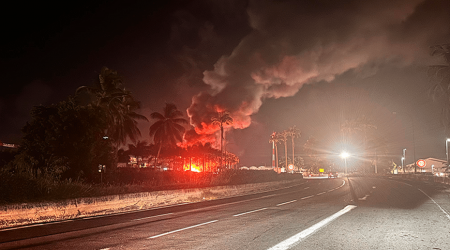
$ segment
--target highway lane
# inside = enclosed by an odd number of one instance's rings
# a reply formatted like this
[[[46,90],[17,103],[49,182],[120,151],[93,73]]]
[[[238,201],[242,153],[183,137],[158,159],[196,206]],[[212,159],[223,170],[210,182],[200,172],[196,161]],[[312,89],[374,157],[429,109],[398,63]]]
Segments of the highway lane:
[[[148,241],[149,237],[160,234],[215,220],[220,220],[219,225],[226,224],[225,228],[233,234],[241,230],[245,231],[247,227],[241,228],[233,223],[242,222],[254,218],[254,214],[263,214],[268,211],[273,212],[282,212],[296,203],[306,204],[316,195],[325,197],[327,191],[334,189],[333,192],[340,192],[343,196],[348,196],[348,191],[342,191],[348,186],[343,186],[344,179],[305,182],[301,185],[289,188],[257,195],[253,195],[231,199],[226,199],[227,203],[216,201],[217,204],[209,205],[211,201],[194,205],[187,205],[154,210],[152,214],[142,214],[138,217],[133,217],[126,215],[117,216],[117,225],[110,225],[106,223],[116,217],[110,217],[52,225],[48,225],[46,231],[52,231],[51,226],[63,227],[75,227],[79,228],[81,223],[91,228],[93,224],[103,225],[102,227],[85,230],[78,230],[74,232],[49,236],[44,239],[36,238],[26,241],[3,244],[8,246],[21,245],[25,243],[45,243],[41,249],[54,248],[63,248],[69,245],[73,248],[100,249],[112,246],[120,246],[131,247],[126,244],[136,244],[135,239],[143,239],[143,245],[152,245],[159,249],[169,249],[177,245],[181,247],[186,242],[191,242],[191,239],[183,240],[179,243],[167,244],[167,238],[161,237]],[[188,231],[188,238],[190,233],[199,229],[208,228],[215,228],[210,226],[200,227],[170,235],[171,239],[173,235],[184,236]],[[255,210],[265,208],[265,210],[237,216],[236,215]],[[67,237],[77,237],[73,240],[59,241],[59,239]],[[30,231],[22,233],[18,232],[13,235],[28,235]],[[277,206],[282,203],[291,201],[295,199],[299,201]],[[195,241],[202,245],[201,237],[197,237]],[[285,215],[283,217],[289,220],[293,216]],[[212,231],[213,235],[217,233],[217,229]],[[257,227],[257,231],[263,227]],[[34,248],[40,248],[36,244]],[[165,216],[151,217],[157,215]],[[252,231],[248,230],[247,235]],[[127,221],[122,218],[126,217]]]
[[[0,244],[0,248],[21,246],[25,249],[434,249],[449,249],[450,243],[450,223],[448,194],[443,186],[425,183],[378,178],[353,177],[349,179],[354,192],[350,191],[349,180],[342,178],[309,180],[300,185],[272,192],[225,200],[226,202],[192,204],[159,209],[144,213],[136,213],[106,218],[111,224],[100,221],[92,221],[101,226],[55,235]]]
[[[358,200],[356,209],[327,226],[314,236],[308,238],[292,249],[450,249],[450,201],[448,193],[448,187],[439,184],[374,178],[360,178],[350,178]]]

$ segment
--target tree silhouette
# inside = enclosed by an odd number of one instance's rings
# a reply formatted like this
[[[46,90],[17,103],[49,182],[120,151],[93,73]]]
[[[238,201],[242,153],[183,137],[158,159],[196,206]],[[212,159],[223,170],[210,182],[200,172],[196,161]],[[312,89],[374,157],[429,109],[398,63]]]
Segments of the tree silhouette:
[[[223,164],[223,150],[224,130],[224,125],[229,125],[233,124],[233,120],[228,112],[218,112],[216,117],[211,118],[212,124],[216,125],[220,127],[221,135],[220,149],[221,151],[221,168]]]
[[[177,142],[181,142],[183,139],[182,137],[185,131],[185,127],[182,125],[187,125],[188,121],[183,118],[182,112],[177,109],[176,105],[171,103],[167,103],[163,110],[163,113],[155,112],[151,113],[150,118],[157,120],[150,127],[149,134],[153,139],[154,143],[160,145],[155,160],[155,166],[158,159],[163,146],[175,146]]]
[[[350,120],[346,120],[341,127],[341,131],[349,138],[354,139],[354,135],[360,138],[362,142],[362,148],[365,156],[366,162],[367,163],[371,162],[369,160],[370,157],[368,143],[373,140],[375,135],[371,132],[377,129],[377,126],[373,124],[373,122],[365,116],[363,115],[355,119]],[[371,171],[368,169],[371,165],[365,163],[361,165],[365,171]]]
[[[280,142],[282,142],[284,143],[285,159],[285,164],[284,166],[286,171],[288,171],[287,166],[288,168],[287,151],[287,141],[288,135],[289,137],[288,131],[285,130],[283,131],[279,133],[278,132]]]
[[[301,133],[300,130],[297,129],[295,125],[294,126],[289,128],[287,132],[289,137],[291,137],[292,147],[292,164],[295,165],[294,158],[295,160],[295,138],[299,138],[301,137]]]
[[[433,85],[430,90],[431,94],[435,100],[442,97],[445,104],[442,109],[443,122],[448,134],[448,132],[450,125],[450,42],[449,44],[435,45],[430,47],[432,56],[439,56],[444,59],[444,63],[437,65],[431,65],[428,71],[428,75]]]
[[[122,78],[116,71],[103,67],[93,87],[85,86],[79,87],[76,91],[76,95],[80,96],[82,92],[87,92],[89,95],[90,101],[89,105],[100,107],[104,110],[104,114],[108,124],[104,135],[113,140],[117,145],[126,143],[128,137],[134,143],[141,134],[137,126],[138,120],[142,120],[149,121],[146,117],[135,112],[140,108],[140,103],[134,99],[130,91],[126,90],[123,86]]]
[[[280,143],[281,142],[280,137],[277,132],[273,132],[271,135],[269,142],[269,143],[273,143],[275,146],[275,153],[276,167],[278,171],[278,143]]]

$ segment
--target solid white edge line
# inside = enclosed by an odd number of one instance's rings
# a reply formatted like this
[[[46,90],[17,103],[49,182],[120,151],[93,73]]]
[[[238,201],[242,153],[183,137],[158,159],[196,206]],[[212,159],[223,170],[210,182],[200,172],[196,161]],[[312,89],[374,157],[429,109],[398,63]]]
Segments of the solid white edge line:
[[[148,239],[152,239],[156,238],[170,234],[181,231],[197,227],[212,223],[216,222],[219,220],[214,220],[212,221],[211,221],[195,225],[179,229],[168,232],[161,234],[149,237],[148,238]]]
[[[145,217],[131,220],[133,221],[137,221],[145,219],[153,218],[172,214],[174,213],[165,213],[167,214],[162,214],[153,216]]]
[[[425,195],[432,201],[433,201],[434,204],[438,206],[440,210],[444,213],[449,220],[450,220],[450,216],[436,201],[423,191],[421,189],[417,189],[420,191]]]
[[[294,202],[298,201],[296,200],[292,200],[290,201],[278,204],[275,206],[280,206]]]
[[[139,212],[156,210],[166,208],[179,206],[187,204],[197,203],[199,202],[185,202],[181,203],[169,205],[136,210],[102,215],[96,215],[88,217],[81,217],[73,219],[67,219],[59,221],[52,221],[44,223],[47,225],[52,224],[63,223],[82,219],[83,220],[93,219],[103,217],[110,217],[119,215]],[[0,232],[5,231],[15,230],[19,229],[40,226],[35,224],[30,224],[14,227],[4,228],[0,228]],[[235,202],[211,206],[211,207],[224,206],[233,204],[246,202],[259,199],[270,197],[277,194],[272,194],[274,195],[269,195],[242,201]],[[261,193],[276,191],[284,189],[288,189],[296,186],[300,186],[306,184],[306,182],[298,184],[294,184],[290,186],[279,188],[272,190],[263,192]],[[235,196],[216,199],[216,200],[220,200],[229,198],[238,197],[249,195],[253,194],[243,194],[241,195],[237,195]]]
[[[238,214],[232,215],[236,217],[243,215],[256,212],[259,211],[261,211],[266,209],[268,208],[263,208],[255,210],[254,210]]]
[[[325,219],[308,228],[293,236],[287,239],[268,249],[269,250],[285,250],[298,243],[303,239],[312,234],[329,223],[334,220],[355,208],[357,207],[354,205],[347,205],[346,207],[336,213]]]

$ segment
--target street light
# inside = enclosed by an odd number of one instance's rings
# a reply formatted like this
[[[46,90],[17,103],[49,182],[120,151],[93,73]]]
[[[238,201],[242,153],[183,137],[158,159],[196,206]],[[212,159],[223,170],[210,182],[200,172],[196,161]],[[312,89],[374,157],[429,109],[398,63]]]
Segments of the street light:
[[[351,155],[345,151],[343,151],[340,155],[344,160],[345,174],[348,174],[347,167],[347,158]]]
[[[411,120],[412,126],[413,142],[413,152],[414,172],[416,175],[417,171],[416,157],[415,150],[415,139],[414,124],[414,120],[410,114],[405,112],[400,113],[403,114],[405,114]],[[398,114],[396,113],[398,112],[393,112],[394,115]]]
[[[402,168],[404,173],[405,173],[404,164],[405,157],[402,157],[401,160]]]
[[[404,173],[405,173],[404,162],[406,158],[406,149],[407,148],[403,149],[402,164],[402,168]]]
[[[105,165],[101,165],[101,163],[98,167],[98,172],[100,173],[101,177],[101,185],[102,183],[103,178],[102,177],[104,172],[106,172],[106,167]]]
[[[447,167],[446,165],[447,169],[449,165],[449,161],[448,146],[448,142],[450,142],[450,138],[447,138],[446,141],[446,153]]]

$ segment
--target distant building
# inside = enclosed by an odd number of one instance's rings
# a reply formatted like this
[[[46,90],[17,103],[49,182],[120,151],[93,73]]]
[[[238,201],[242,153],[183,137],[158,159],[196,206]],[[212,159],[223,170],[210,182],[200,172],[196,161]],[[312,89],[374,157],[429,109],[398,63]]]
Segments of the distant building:
[[[432,173],[433,175],[442,176],[448,174],[446,166],[448,161],[434,158],[427,158],[422,160],[426,161],[425,162],[425,166],[422,168],[417,166],[417,172],[424,173],[422,172],[428,173]],[[412,163],[411,164],[407,164],[405,170],[406,173],[410,173],[415,171],[415,165],[416,164]],[[403,172],[403,170],[399,170],[399,173]]]
[[[242,170],[273,170],[272,166],[262,166],[256,167],[258,166],[254,166],[246,167],[248,166],[243,166],[239,168]]]
[[[18,148],[19,146],[18,144],[4,143],[0,141],[0,147],[14,148]]]

